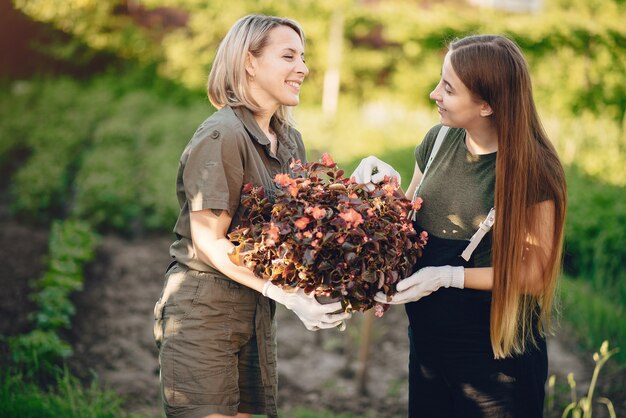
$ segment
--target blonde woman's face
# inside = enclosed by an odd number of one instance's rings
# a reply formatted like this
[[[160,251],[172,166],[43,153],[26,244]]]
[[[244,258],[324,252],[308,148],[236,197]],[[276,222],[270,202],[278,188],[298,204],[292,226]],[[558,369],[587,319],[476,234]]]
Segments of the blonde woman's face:
[[[273,114],[281,105],[288,106],[296,106],[299,102],[299,97],[301,85],[309,72],[304,59],[304,48],[300,37],[292,28],[285,26],[280,26],[270,30],[268,43],[258,58],[249,53],[249,60],[246,69],[251,79],[249,86],[251,94],[260,107]]]
[[[475,123],[482,122],[482,118],[481,113],[484,107],[484,102],[477,102],[473,97],[471,93],[455,72],[450,61],[450,51],[445,57],[444,62],[442,67],[441,78],[438,84],[430,94],[430,98],[435,101],[440,117],[440,122],[444,125],[451,127],[470,129]]]

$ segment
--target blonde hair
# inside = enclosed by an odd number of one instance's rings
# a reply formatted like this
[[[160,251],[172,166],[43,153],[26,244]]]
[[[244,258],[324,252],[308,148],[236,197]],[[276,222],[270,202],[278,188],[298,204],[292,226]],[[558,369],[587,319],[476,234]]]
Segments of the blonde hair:
[[[475,35],[456,40],[450,44],[451,64],[458,76],[476,98],[487,102],[494,112],[491,117],[498,134],[498,146],[494,205],[496,209],[492,246],[494,277],[490,325],[491,344],[496,358],[502,358],[525,351],[528,343],[536,344],[535,334],[544,335],[549,329],[557,278],[561,263],[564,224],[567,201],[565,177],[561,163],[541,124],[532,95],[531,81],[527,64],[519,47],[514,41],[500,35]],[[529,252],[527,236],[534,236],[550,227],[552,248],[546,250],[534,249],[540,261],[543,284],[540,295],[529,294],[525,288],[524,254]],[[537,209],[537,203],[548,199],[554,203],[554,218],[545,220]]]
[[[261,55],[268,42],[270,31],[276,27],[283,26],[291,28],[298,34],[304,46],[305,40],[303,31],[298,23],[288,18],[260,15],[248,15],[238,20],[231,28],[218,47],[215,59],[208,78],[207,91],[210,102],[219,109],[225,106],[237,107],[244,106],[255,113],[262,110],[250,95],[247,73],[245,67],[248,52],[257,57]],[[287,106],[280,106],[273,117],[279,124],[293,126],[293,120],[291,114],[291,108]]]

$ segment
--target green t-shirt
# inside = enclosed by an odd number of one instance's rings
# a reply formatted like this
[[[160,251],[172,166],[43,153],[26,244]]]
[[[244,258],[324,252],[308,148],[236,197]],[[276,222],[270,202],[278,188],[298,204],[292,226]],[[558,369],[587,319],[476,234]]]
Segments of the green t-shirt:
[[[469,152],[465,144],[465,129],[457,128],[450,128],[422,183],[418,194],[423,200],[423,204],[417,216],[417,224],[431,235],[444,239],[469,240],[476,231],[494,204],[496,152],[483,155],[474,155]],[[428,132],[421,144],[416,147],[415,156],[419,168],[423,173],[441,125],[437,125]],[[474,254],[480,265],[490,265],[490,253],[491,231],[481,242]]]

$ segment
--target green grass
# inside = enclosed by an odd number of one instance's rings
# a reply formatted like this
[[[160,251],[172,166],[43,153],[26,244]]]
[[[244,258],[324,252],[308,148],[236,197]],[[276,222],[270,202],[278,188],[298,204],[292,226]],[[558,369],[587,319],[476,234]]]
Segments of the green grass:
[[[356,415],[343,413],[339,413],[328,411],[316,411],[308,410],[304,408],[297,408],[290,412],[288,416],[292,418],[375,418],[379,416],[375,413],[364,415]],[[279,416],[287,416],[279,412]],[[260,418],[263,416],[254,416],[254,418]],[[393,416],[388,418],[401,418]]]
[[[55,382],[45,390],[36,384],[23,378],[22,374],[14,374],[4,371],[0,376],[0,409],[2,417],[7,418],[122,418],[139,418],[141,416],[125,413],[122,408],[123,399],[113,391],[100,388],[95,380],[88,386],[84,386],[66,370],[58,374]]]
[[[67,371],[58,371],[57,377],[47,388],[43,388],[21,374],[13,372],[5,372],[0,375],[0,414],[3,418],[146,418],[142,415],[125,412],[123,408],[123,398],[113,391],[101,388],[95,379],[88,385],[84,385]],[[279,416],[294,418],[374,418],[376,415],[356,415],[344,413],[337,413],[325,410],[315,411],[302,408],[297,408],[287,414],[280,412]],[[260,414],[254,418],[263,418]]]
[[[562,319],[572,325],[572,329],[576,332],[576,337],[589,352],[598,348],[604,340],[608,340],[611,347],[617,347],[621,349],[615,356],[615,360],[626,367],[626,309],[624,304],[611,302],[602,294],[593,291],[589,283],[585,280],[563,277],[561,281],[561,300],[562,304],[561,313]]]

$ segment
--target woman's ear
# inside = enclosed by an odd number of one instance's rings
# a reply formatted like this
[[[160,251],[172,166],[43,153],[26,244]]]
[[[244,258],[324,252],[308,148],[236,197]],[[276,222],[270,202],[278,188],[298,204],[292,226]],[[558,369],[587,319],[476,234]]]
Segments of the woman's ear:
[[[480,111],[480,115],[483,117],[487,117],[492,115],[493,113],[493,111],[490,105],[486,102],[482,102],[481,108]]]
[[[254,79],[255,75],[255,61],[256,59],[248,50],[247,55],[245,61],[245,66],[246,72],[250,79]]]

